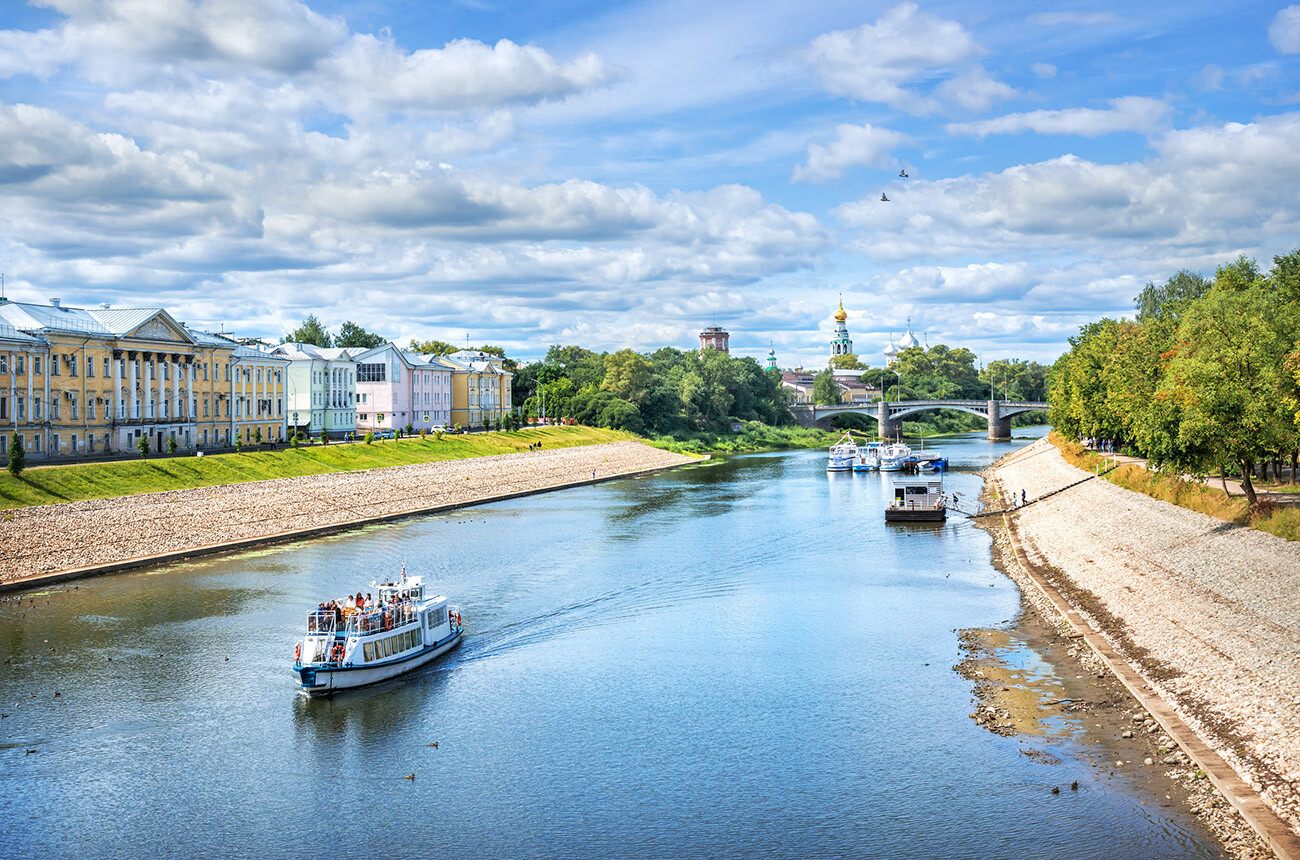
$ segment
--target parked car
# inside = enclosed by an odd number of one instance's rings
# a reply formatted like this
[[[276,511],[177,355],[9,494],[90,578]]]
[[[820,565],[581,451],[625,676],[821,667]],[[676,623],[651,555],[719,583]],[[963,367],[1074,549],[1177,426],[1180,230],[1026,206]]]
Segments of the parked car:
[[[375,438],[380,439],[395,439],[395,431],[391,430],[383,430],[375,431]]]
[[[452,432],[448,426],[441,424],[437,424],[439,425],[434,425],[429,428],[429,432],[432,433],[440,432],[445,433]]]

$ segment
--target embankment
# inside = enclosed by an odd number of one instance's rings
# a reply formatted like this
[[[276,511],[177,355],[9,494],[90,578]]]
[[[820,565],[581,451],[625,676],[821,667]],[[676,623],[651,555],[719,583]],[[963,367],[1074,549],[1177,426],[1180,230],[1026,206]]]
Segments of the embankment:
[[[1293,836],[1300,828],[1300,545],[1168,504],[1095,479],[1014,512],[1010,519],[1026,565],[1080,615],[1103,654],[1109,648],[1122,676],[1128,666],[1139,692],[1155,696],[1238,774],[1290,828]],[[1026,492],[1031,500],[1079,480],[1087,474],[1065,462],[1058,450],[1044,439],[997,463],[991,472],[1005,493]]]
[[[364,523],[512,497],[698,462],[695,458],[627,441],[605,444],[171,491],[22,508],[0,516],[0,590],[246,546],[339,530]]]

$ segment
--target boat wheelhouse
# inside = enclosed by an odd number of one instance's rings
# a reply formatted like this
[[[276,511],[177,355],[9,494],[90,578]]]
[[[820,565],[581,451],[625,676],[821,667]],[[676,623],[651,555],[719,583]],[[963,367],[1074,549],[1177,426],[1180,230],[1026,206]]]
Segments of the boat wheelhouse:
[[[885,522],[942,522],[946,520],[946,500],[940,479],[926,478],[898,479],[893,482],[894,493],[892,502],[885,512]]]
[[[830,446],[827,467],[827,472],[838,472],[851,471],[858,451],[858,446],[850,433],[846,432],[835,445]]]
[[[378,593],[378,600],[358,605],[354,597],[320,606],[308,613],[306,638],[295,647],[294,673],[298,676],[301,691],[310,696],[321,696],[386,680],[422,666],[459,644],[463,634],[459,608],[449,604],[447,597],[428,593],[421,577],[405,577],[398,581],[368,585]]]

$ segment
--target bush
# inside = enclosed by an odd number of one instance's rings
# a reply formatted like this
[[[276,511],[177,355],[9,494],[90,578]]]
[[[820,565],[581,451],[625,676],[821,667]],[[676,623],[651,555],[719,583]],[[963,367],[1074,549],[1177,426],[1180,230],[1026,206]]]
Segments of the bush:
[[[260,445],[262,441],[262,435],[260,427],[254,429],[253,436],[253,443]]]
[[[290,446],[295,449],[299,448],[300,444],[299,439],[297,432],[293,432],[290,436],[289,441]]]
[[[169,455],[175,455],[177,448],[177,442],[175,436],[171,436],[167,439],[166,446],[166,450]]]
[[[320,439],[320,445],[329,445],[329,440],[328,435],[323,430]]]
[[[441,441],[443,437],[443,431],[437,430],[434,434],[435,441]]]
[[[150,452],[149,436],[143,434],[135,446],[142,457],[147,457]]]
[[[366,431],[364,438],[364,443],[367,445],[371,445],[375,439],[373,431]]]
[[[422,440],[427,438],[428,432],[428,428],[420,428],[419,435]]]
[[[15,478],[19,477],[25,466],[25,452],[18,434],[14,433],[11,438],[8,450],[8,470]]]
[[[414,427],[412,423],[407,423],[405,427],[405,432],[408,437],[414,434]]]
[[[244,441],[242,436],[236,433],[234,440],[234,446],[237,453],[241,452],[244,445]]]

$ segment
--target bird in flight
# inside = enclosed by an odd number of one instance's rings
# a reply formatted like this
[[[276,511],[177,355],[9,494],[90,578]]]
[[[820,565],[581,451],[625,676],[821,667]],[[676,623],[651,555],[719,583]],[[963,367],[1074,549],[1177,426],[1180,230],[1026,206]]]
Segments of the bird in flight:
[[[890,201],[886,194],[882,192],[881,198],[880,198],[882,202],[890,202]]]
[[[905,169],[901,169],[899,175],[900,178],[908,178],[908,174],[906,173]]]

